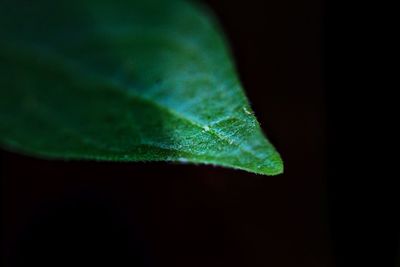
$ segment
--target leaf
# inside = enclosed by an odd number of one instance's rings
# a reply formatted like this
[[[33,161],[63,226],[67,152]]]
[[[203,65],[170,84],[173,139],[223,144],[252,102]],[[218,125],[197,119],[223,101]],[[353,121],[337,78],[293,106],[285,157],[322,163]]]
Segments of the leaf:
[[[30,155],[53,159],[85,159],[115,161],[174,161],[213,164],[241,169],[256,173],[273,175],[283,172],[282,159],[262,133],[243,92],[223,36],[209,11],[198,3],[174,0],[107,1],[103,0],[38,0],[34,1],[1,0],[0,7],[0,143],[7,149]]]

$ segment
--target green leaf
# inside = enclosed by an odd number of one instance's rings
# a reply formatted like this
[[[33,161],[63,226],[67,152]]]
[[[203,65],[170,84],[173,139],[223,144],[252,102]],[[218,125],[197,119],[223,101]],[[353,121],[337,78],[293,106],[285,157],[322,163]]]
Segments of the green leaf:
[[[83,0],[37,0],[33,1],[11,0],[1,0],[0,8],[0,144],[7,149],[30,155],[53,159],[86,159],[116,161],[174,161],[213,164],[241,169],[256,173],[273,175],[283,172],[283,166],[280,156],[264,136],[252,112],[237,76],[226,42],[211,14],[206,8],[198,3],[174,0],[131,0],[127,1]]]

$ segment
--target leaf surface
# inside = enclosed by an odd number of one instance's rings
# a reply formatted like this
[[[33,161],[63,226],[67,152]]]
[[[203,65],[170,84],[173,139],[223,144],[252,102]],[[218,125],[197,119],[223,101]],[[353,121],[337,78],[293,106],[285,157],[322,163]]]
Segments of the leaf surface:
[[[116,161],[174,161],[213,164],[241,169],[256,173],[272,175],[281,173],[283,169],[282,159],[263,134],[244,94],[223,35],[210,12],[198,3],[175,0],[164,1],[158,0],[116,1],[94,0],[27,1],[17,0],[1,0],[0,7],[0,142],[4,148],[30,155],[58,159],[86,159]]]

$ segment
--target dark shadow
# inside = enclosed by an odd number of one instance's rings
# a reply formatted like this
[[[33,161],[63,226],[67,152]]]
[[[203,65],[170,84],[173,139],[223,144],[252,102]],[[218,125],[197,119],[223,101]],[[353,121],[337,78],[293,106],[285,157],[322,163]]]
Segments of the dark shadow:
[[[73,266],[150,266],[149,250],[140,236],[140,226],[128,222],[119,212],[119,208],[111,205],[100,196],[90,191],[78,193],[74,198],[59,196],[57,200],[49,202],[40,208],[30,224],[21,235],[17,246],[16,263],[10,266],[41,266],[45,267],[56,266],[64,267]]]

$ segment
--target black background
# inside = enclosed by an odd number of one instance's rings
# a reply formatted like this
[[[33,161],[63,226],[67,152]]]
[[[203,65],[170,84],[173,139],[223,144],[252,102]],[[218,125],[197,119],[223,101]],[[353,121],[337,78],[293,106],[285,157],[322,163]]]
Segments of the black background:
[[[154,163],[138,164],[44,161],[1,151],[2,200],[3,266],[250,266],[296,267],[363,266],[364,262],[373,262],[375,266],[393,266],[397,239],[397,221],[393,219],[397,210],[389,207],[395,195],[388,192],[369,191],[366,175],[375,175],[375,179],[380,179],[384,172],[360,171],[370,164],[379,164],[366,153],[373,151],[370,142],[364,142],[369,125],[362,119],[371,114],[369,107],[360,100],[355,63],[362,49],[354,43],[364,26],[352,28],[339,22],[348,19],[341,8],[335,8],[332,3],[315,0],[246,1],[208,0],[208,4],[217,15],[230,41],[241,79],[257,116],[269,138],[275,145],[285,161],[285,174],[274,177],[267,177],[216,167]],[[376,217],[387,223],[383,226],[371,222]]]

